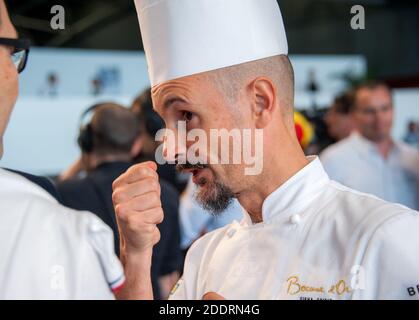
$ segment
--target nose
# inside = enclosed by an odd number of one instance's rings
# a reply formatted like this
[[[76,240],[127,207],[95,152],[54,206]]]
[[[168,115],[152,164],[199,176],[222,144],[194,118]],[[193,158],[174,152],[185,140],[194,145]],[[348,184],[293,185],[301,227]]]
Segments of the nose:
[[[170,163],[185,163],[186,161],[187,148],[186,145],[187,141],[186,140],[186,135],[180,130],[175,130],[166,128],[165,135],[163,141],[163,157]]]

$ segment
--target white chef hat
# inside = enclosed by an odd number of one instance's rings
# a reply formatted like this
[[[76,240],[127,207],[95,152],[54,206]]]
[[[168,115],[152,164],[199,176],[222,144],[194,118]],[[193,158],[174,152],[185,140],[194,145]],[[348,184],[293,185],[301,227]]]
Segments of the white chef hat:
[[[276,0],[135,0],[151,84],[155,85],[173,79],[265,58],[281,54],[288,54],[288,48],[286,35],[280,10]]]

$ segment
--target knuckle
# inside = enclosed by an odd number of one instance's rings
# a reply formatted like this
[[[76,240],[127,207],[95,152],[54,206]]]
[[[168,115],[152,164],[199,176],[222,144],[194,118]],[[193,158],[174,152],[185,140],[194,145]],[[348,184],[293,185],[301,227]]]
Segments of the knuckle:
[[[153,233],[156,227],[156,226],[152,224],[148,224],[144,226],[144,232],[149,233],[149,234]]]
[[[115,190],[118,188],[119,184],[119,178],[118,178],[114,180],[112,184],[112,189]]]
[[[124,193],[123,193],[118,190],[117,190],[112,193],[112,199],[115,204],[118,204],[124,201],[125,197]]]
[[[127,174],[129,174],[134,172],[139,168],[141,168],[141,164],[135,164],[128,168],[127,172],[126,170]]]
[[[161,234],[158,228],[156,226],[155,231],[155,244],[159,242],[161,238]]]
[[[164,219],[164,213],[162,208],[160,207],[158,210],[158,224],[162,223]]]
[[[125,206],[126,205],[119,204],[115,206],[115,212],[117,216],[120,220],[125,221],[127,220],[127,215],[126,217],[127,210]]]
[[[127,222],[126,223],[129,230],[133,231],[137,230],[138,226],[138,222],[136,218],[134,217],[136,216],[131,216],[127,218]]]
[[[142,176],[148,176],[148,172],[147,168],[143,167],[141,167],[138,169],[138,173]]]

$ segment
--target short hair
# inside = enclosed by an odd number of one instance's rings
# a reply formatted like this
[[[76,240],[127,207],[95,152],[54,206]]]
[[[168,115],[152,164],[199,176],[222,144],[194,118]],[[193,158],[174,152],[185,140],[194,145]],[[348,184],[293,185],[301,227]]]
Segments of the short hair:
[[[136,97],[133,101],[131,105],[131,109],[137,116],[140,120],[143,120],[139,118],[146,112],[153,110],[153,105],[151,92],[151,88],[148,87],[141,92],[141,94]]]
[[[148,87],[138,96],[134,100],[131,105],[131,109],[136,116],[138,122],[140,126],[141,133],[146,133],[151,136],[154,137],[158,130],[163,129],[165,125],[163,120],[158,113],[154,110],[153,105],[152,96],[150,87]]]
[[[361,83],[355,87],[355,92],[356,92],[362,89],[366,89],[373,90],[382,87],[386,89],[390,92],[391,92],[391,90],[390,88],[385,82],[377,80],[370,80]]]
[[[347,115],[353,111],[354,103],[354,93],[353,89],[343,93],[337,96],[334,100],[332,107],[336,112],[340,114]]]
[[[91,121],[92,132],[93,138],[94,152],[101,155],[118,154],[126,154],[130,153],[132,147],[138,135],[138,127],[139,127],[134,114],[129,109],[114,103],[104,103],[96,109]]]
[[[390,87],[384,82],[383,81],[373,80],[369,80],[371,81],[366,81],[361,83],[355,87],[354,92],[354,109],[357,105],[357,98],[359,91],[367,89],[368,90],[374,90],[379,88],[383,88],[389,92],[390,97],[392,96]]]

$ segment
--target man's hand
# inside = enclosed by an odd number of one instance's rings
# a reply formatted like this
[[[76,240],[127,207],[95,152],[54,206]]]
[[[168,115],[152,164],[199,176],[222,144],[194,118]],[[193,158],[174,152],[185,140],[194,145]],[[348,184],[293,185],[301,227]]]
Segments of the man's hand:
[[[114,181],[113,186],[113,193],[112,197],[116,215],[120,237],[120,241],[121,253],[120,257],[123,264],[126,278],[126,282],[118,297],[125,299],[153,299],[150,273],[152,253],[153,246],[160,240],[160,233],[156,225],[163,221],[163,211],[161,206],[160,193],[160,186],[157,173],[156,174],[157,166],[154,162],[145,162],[131,167],[127,171]]]
[[[226,300],[225,298],[218,294],[214,292],[209,292],[205,294],[202,298],[202,300]]]
[[[121,241],[121,252],[129,254],[141,254],[145,252],[149,252],[160,239],[160,233],[156,225],[163,221],[163,211],[161,206],[160,193],[160,185],[156,171],[157,167],[154,162],[145,162],[131,167],[127,171],[114,181],[113,186],[113,194],[112,196],[119,228]]]

